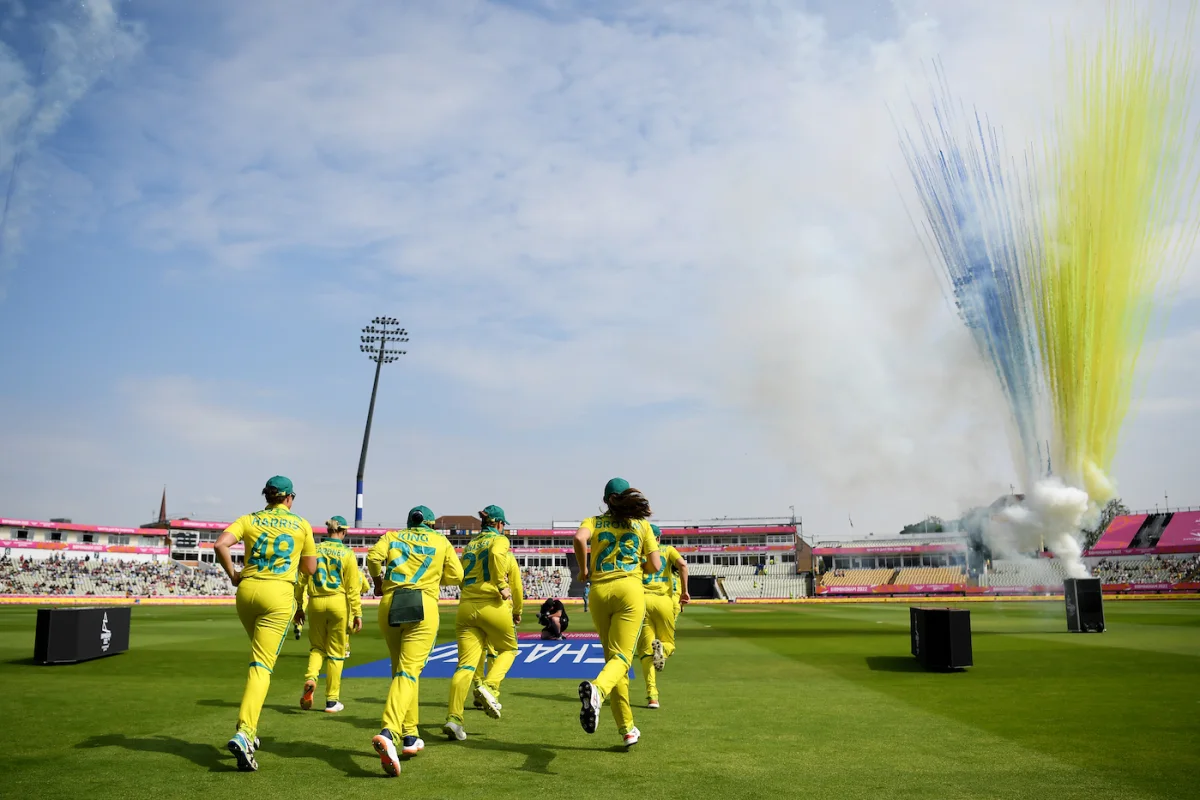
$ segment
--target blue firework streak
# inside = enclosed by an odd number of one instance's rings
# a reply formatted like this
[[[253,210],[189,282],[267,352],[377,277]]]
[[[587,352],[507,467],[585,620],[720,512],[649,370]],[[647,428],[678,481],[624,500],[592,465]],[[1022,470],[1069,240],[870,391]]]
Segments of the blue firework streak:
[[[916,131],[901,134],[901,144],[924,214],[923,234],[930,247],[931,258],[940,268],[951,289],[959,315],[968,328],[980,353],[992,366],[1010,410],[1030,477],[1044,475],[1038,452],[1044,426],[1039,413],[1043,389],[1030,279],[1041,259],[1040,228],[1029,194],[1031,184],[1020,177],[1031,173],[1005,158],[998,133],[975,113],[968,114],[951,100],[940,66],[931,87],[931,114],[924,113],[915,103]]]

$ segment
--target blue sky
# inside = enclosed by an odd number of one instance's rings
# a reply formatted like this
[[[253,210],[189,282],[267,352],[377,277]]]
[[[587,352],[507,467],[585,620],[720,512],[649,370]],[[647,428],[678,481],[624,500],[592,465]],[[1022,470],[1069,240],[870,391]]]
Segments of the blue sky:
[[[1042,126],[1052,25],[1096,26],[1094,4],[907,2],[488,3],[284,2],[0,2],[0,187],[19,163],[0,255],[3,391],[0,395],[0,515],[130,524],[146,520],[166,484],[172,513],[226,519],[255,507],[264,478],[281,472],[295,479],[302,514],[352,516],[353,482],[373,367],[357,351],[358,329],[376,314],[400,317],[412,335],[407,357],[385,369],[367,473],[367,521],[395,522],[417,502],[443,513],[470,513],[494,501],[529,526],[593,513],[603,481],[618,473],[646,491],[661,518],[786,515],[793,504],[814,537],[864,533],[990,501],[1014,479],[995,391],[938,291],[893,181],[904,169],[888,114],[921,79],[922,62],[941,56],[957,91],[980,102],[1018,138]],[[1133,504],[1200,502],[1194,480],[1200,352],[1195,269],[1190,271],[1116,468],[1123,495]]]

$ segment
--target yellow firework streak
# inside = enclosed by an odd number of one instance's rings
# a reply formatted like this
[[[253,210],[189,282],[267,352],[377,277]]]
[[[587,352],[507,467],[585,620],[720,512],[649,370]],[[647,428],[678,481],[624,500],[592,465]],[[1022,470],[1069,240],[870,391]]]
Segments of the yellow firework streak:
[[[1104,503],[1115,494],[1109,477],[1122,423],[1131,405],[1137,362],[1151,320],[1175,285],[1196,239],[1197,137],[1190,120],[1191,68],[1189,51],[1163,47],[1146,19],[1120,19],[1113,13],[1104,39],[1087,52],[1067,45],[1067,95],[1057,112],[1054,152],[1046,173],[1050,196],[1043,219],[1044,260],[1034,291],[1046,379],[1055,416],[1054,472],[1085,489],[1093,502]],[[1184,41],[1189,44],[1195,9],[1188,16]]]

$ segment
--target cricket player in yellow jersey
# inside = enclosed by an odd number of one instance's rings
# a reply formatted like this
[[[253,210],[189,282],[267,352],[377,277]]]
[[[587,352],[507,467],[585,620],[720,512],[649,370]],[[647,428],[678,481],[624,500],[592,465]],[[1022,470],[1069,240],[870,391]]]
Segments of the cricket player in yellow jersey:
[[[257,771],[255,752],[258,748],[257,727],[262,707],[269,688],[272,672],[296,610],[294,590],[298,572],[311,576],[318,566],[310,523],[290,511],[295,495],[292,482],[284,476],[275,476],[268,481],[262,492],[268,504],[264,510],[240,517],[223,531],[215,543],[216,556],[236,589],[236,610],[252,644],[249,671],[239,712],[236,733],[226,746],[237,760],[238,770]],[[245,557],[241,571],[234,570],[229,547],[239,541],[245,546]]]
[[[360,595],[361,579],[355,553],[341,541],[347,529],[347,521],[342,516],[335,516],[326,522],[327,537],[317,546],[317,570],[313,577],[301,576],[296,589],[297,605],[307,595],[307,610],[297,610],[295,618],[299,625],[307,620],[311,648],[300,705],[305,711],[311,708],[317,681],[323,666],[326,670],[325,713],[337,713],[345,708],[340,699],[341,674],[348,649],[348,630],[357,633],[362,629],[362,609]]]
[[[486,654],[485,648],[490,644],[496,651],[496,658],[486,678],[474,690],[484,704],[484,713],[497,720],[501,715],[501,706],[496,697],[500,684],[515,659],[518,649],[509,576],[512,559],[510,543],[503,531],[507,522],[503,508],[490,504],[480,514],[482,529],[465,547],[462,555],[463,571],[462,589],[456,615],[458,666],[451,680],[449,704],[444,730],[449,737],[460,741],[466,739],[463,716],[465,700],[480,661]]]
[[[638,653],[645,679],[647,695],[647,707],[653,709],[660,708],[658,696],[656,673],[664,668],[666,659],[675,652],[675,636],[676,606],[671,594],[672,579],[680,568],[686,571],[686,562],[673,546],[663,547],[660,543],[661,569],[652,572],[647,564],[643,566],[643,586],[645,594],[646,612],[638,644]],[[650,525],[656,536],[661,541],[661,531],[657,525]],[[689,596],[680,600],[684,605],[691,600]]]
[[[523,607],[524,599],[522,577],[516,558],[512,557],[509,561],[508,583],[512,594],[511,604],[514,626],[519,625],[523,614]],[[484,698],[478,690],[480,685],[489,673],[498,653],[489,641],[476,668],[472,685],[473,691],[473,705],[482,710],[485,706]],[[498,701],[500,695],[499,686],[495,685],[491,690],[494,696]]]
[[[628,693],[628,673],[631,667],[646,607],[642,582],[644,562],[656,573],[662,568],[656,536],[646,519],[652,513],[647,499],[622,478],[613,478],[604,488],[604,500],[608,508],[605,514],[583,520],[574,538],[574,550],[580,569],[579,582],[591,581],[590,612],[603,646],[606,662],[596,681],[583,681],[579,687],[581,727],[590,734],[596,731],[598,712],[604,700],[610,700],[618,730],[628,748],[639,741],[640,732],[634,724]]]
[[[448,539],[432,527],[436,517],[428,507],[418,506],[409,511],[406,530],[388,531],[371,549],[366,560],[376,594],[381,597],[378,614],[379,625],[390,652],[392,677],[382,720],[382,731],[371,740],[385,774],[397,777],[401,769],[394,738],[401,735],[404,754],[412,755],[423,749],[424,743],[417,735],[419,678],[435,642],[439,624],[439,585],[460,585],[463,578],[463,568]]]

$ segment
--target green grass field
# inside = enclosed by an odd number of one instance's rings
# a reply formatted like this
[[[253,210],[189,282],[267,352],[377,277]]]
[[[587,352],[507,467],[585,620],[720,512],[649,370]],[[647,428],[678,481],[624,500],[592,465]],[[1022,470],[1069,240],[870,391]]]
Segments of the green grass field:
[[[607,707],[595,736],[580,731],[575,681],[509,680],[504,685],[504,718],[496,722],[470,709],[467,742],[447,742],[440,733],[449,681],[422,680],[421,713],[426,750],[406,763],[400,779],[384,778],[369,742],[380,726],[385,679],[346,679],[342,694],[348,709],[336,717],[297,708],[308,641],[287,640],[260,726],[259,773],[239,774],[223,745],[233,730],[249,649],[232,607],[135,607],[130,652],[78,665],[47,667],[33,665],[34,608],[0,608],[0,676],[6,689],[0,740],[0,794],[6,797],[74,798],[207,797],[375,797],[383,793],[425,798],[517,797],[606,797],[1055,798],[1182,798],[1200,795],[1200,602],[1170,602],[1108,602],[1105,634],[1066,634],[1061,602],[971,604],[975,667],[958,674],[925,674],[909,654],[908,611],[905,605],[693,606],[680,619],[679,650],[661,675],[662,710],[634,709],[643,741],[625,753]],[[385,657],[384,642],[373,625],[354,639],[352,664]],[[440,642],[453,636],[453,609],[444,609]],[[591,621],[577,611],[571,629],[583,629]],[[645,694],[639,677],[631,688],[636,702]]]

